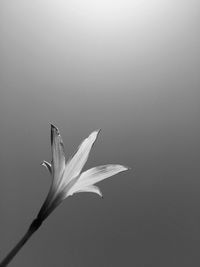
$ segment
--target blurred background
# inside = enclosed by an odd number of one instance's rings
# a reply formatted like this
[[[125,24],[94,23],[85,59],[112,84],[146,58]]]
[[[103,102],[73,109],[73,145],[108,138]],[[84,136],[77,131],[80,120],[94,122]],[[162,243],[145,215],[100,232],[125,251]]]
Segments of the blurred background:
[[[91,153],[85,169],[107,163],[124,164],[133,167],[131,171],[122,173],[104,181],[99,184],[104,196],[103,200],[96,195],[87,193],[77,194],[67,199],[54,212],[20,252],[10,266],[25,267],[63,266],[70,267],[134,266],[141,267],[195,267],[200,265],[199,249],[200,241],[200,177],[199,173],[200,147],[200,59],[199,46],[200,4],[197,0],[38,0],[1,0],[0,5],[0,120],[1,124],[0,153],[1,178],[0,183],[0,255],[2,259],[25,232],[44,201],[51,181],[48,173],[40,164],[43,159],[51,161],[50,146],[50,121],[59,128],[64,141],[67,157],[71,156],[82,140],[94,130],[101,127],[102,131]]]

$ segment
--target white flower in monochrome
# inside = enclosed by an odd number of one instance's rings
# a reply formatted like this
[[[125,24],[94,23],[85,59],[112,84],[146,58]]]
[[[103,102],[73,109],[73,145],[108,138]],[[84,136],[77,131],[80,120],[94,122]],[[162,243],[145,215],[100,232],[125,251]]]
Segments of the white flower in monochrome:
[[[91,149],[99,134],[99,130],[91,133],[81,144],[72,158],[66,161],[64,147],[62,139],[60,134],[58,128],[51,124],[51,145],[52,159],[51,164],[46,161],[43,161],[42,165],[46,167],[49,171],[52,177],[52,180],[49,192],[46,199],[39,212],[37,219],[41,222],[67,197],[79,192],[92,192],[97,194],[102,197],[102,194],[100,190],[95,184],[103,180],[120,172],[127,170],[128,168],[124,166],[120,165],[116,165],[112,164],[95,167],[83,172],[81,172],[88,158]]]

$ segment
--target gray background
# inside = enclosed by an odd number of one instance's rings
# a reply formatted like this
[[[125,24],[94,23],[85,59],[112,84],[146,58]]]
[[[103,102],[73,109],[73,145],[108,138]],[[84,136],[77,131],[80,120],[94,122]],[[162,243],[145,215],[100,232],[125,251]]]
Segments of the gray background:
[[[97,195],[82,193],[69,198],[54,212],[13,261],[11,266],[48,267],[60,266],[83,267],[122,266],[153,267],[200,266],[200,177],[199,173],[200,135],[199,117],[200,113],[200,59],[199,46],[200,5],[198,0],[166,0],[108,1],[72,0],[0,0],[0,116],[1,123],[0,154],[1,159],[0,200],[0,258],[4,256],[24,233],[32,220],[36,215],[48,191],[50,183],[49,173],[39,164],[43,159],[50,160],[50,131],[49,122],[55,123],[59,128],[63,137],[67,156],[71,155],[83,139],[93,130],[102,128],[102,132],[90,155],[86,168],[102,164],[113,163],[125,164],[132,167],[131,171],[120,174],[99,184],[104,196],[102,201]]]

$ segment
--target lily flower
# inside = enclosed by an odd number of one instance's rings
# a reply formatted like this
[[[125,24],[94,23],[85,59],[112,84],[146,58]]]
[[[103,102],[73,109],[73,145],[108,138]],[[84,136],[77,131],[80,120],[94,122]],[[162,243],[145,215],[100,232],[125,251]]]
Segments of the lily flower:
[[[55,208],[67,197],[79,192],[90,192],[95,193],[102,197],[102,194],[100,190],[95,184],[105,179],[128,169],[127,167],[120,165],[108,164],[110,165],[104,165],[92,168],[83,172],[81,172],[88,158],[90,151],[98,136],[100,130],[95,131],[90,134],[81,144],[72,158],[66,161],[64,147],[62,139],[59,131],[57,127],[51,124],[51,147],[52,159],[51,164],[46,161],[43,161],[42,165],[46,167],[52,176],[52,180],[49,192],[46,199],[39,212],[37,218],[40,222],[44,221]]]
[[[127,170],[127,167],[120,165],[104,165],[92,168],[86,171],[82,172],[82,170],[88,158],[91,149],[96,140],[100,130],[93,132],[82,142],[77,151],[72,158],[66,161],[63,142],[59,132],[58,128],[51,124],[51,145],[52,159],[51,164],[46,161],[43,161],[42,165],[48,169],[52,178],[50,189],[48,194],[37,216],[33,221],[25,234],[0,264],[0,267],[6,267],[33,234],[37,231],[43,222],[58,205],[67,197],[79,192],[92,192],[102,196],[100,189],[95,184],[120,172]]]

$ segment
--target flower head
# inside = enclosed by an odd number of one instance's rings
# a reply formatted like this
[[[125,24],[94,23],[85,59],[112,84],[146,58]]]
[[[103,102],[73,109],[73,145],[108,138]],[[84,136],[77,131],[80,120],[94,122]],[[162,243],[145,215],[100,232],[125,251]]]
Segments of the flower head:
[[[120,172],[127,170],[128,168],[124,166],[120,165],[114,165],[112,164],[95,167],[83,172],[81,172],[88,158],[91,149],[96,140],[98,135],[100,131],[95,131],[90,134],[81,144],[72,158],[66,161],[64,147],[62,139],[60,134],[58,128],[51,124],[51,145],[52,159],[51,164],[46,161],[43,161],[42,165],[46,167],[49,171],[52,177],[50,189],[45,201],[40,210],[37,217],[41,222],[46,219],[49,214],[67,197],[79,192],[92,192],[102,196],[102,194],[100,190],[95,184],[103,180]]]

